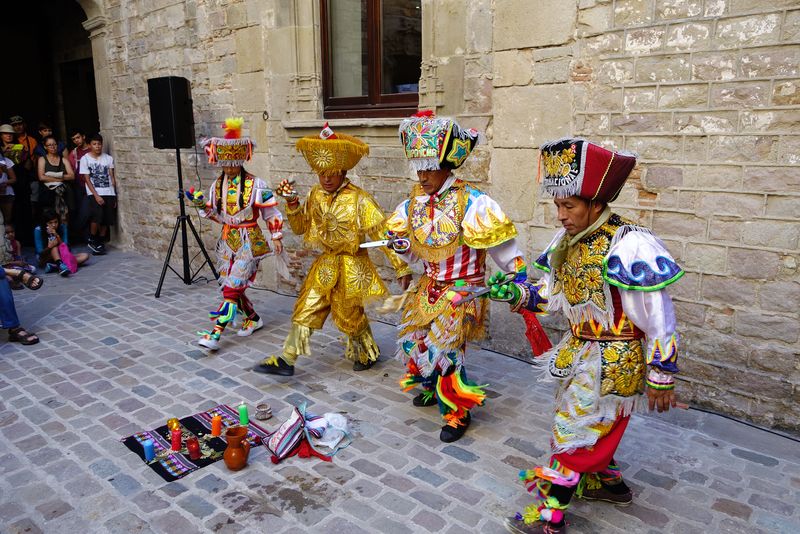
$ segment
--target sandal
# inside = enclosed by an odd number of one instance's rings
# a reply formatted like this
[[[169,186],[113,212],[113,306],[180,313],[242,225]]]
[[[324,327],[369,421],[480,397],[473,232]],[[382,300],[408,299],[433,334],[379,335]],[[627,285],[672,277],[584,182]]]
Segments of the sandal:
[[[27,332],[24,328],[20,327],[16,327],[18,328],[9,329],[8,338],[8,342],[18,342],[24,345],[31,345],[39,343],[39,338],[35,334]]]
[[[40,277],[23,270],[21,270],[14,278],[16,282],[21,283],[26,287],[31,290],[37,290],[41,288],[43,284],[43,279]]]

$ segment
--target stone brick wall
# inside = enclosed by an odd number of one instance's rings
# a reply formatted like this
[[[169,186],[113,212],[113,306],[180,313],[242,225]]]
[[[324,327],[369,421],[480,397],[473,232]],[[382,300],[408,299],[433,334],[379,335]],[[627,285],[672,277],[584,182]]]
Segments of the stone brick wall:
[[[655,229],[688,272],[671,290],[676,303],[682,337],[682,396],[696,403],[779,427],[798,429],[800,327],[798,270],[800,227],[800,137],[796,134],[800,121],[800,5],[797,1],[675,0],[595,0],[539,2],[537,32],[526,31],[532,24],[525,1],[499,0],[495,3],[493,169],[502,165],[508,174],[536,159],[534,148],[543,140],[573,132],[611,147],[638,151],[641,161],[615,206],[621,213]],[[521,221],[530,221],[531,244],[540,249],[552,234],[554,210],[542,200],[532,212],[515,213]],[[536,192],[530,191],[523,203],[533,209]],[[495,338],[502,335],[494,324]]]
[[[422,0],[423,28],[420,104],[487,132],[489,144],[479,147],[459,175],[479,184],[497,198],[517,224],[524,249],[532,256],[548,243],[557,225],[551,203],[540,198],[535,183],[538,145],[545,140],[576,133],[612,147],[638,151],[642,159],[616,205],[619,211],[658,232],[688,273],[673,289],[682,335],[683,397],[691,402],[778,427],[799,430],[800,372],[799,260],[800,222],[800,52],[800,6],[796,0],[538,0],[533,11],[530,0]],[[145,79],[170,74],[191,79],[197,136],[215,134],[225,115],[244,115],[247,131],[260,145],[250,169],[274,182],[293,176],[304,191],[317,181],[293,146],[298,137],[317,132],[325,120],[322,115],[318,1],[304,0],[81,0],[81,4],[102,3],[103,16],[90,18],[103,129],[111,137],[121,179],[121,245],[157,256],[165,251],[175,216],[174,153],[152,150]],[[413,180],[396,138],[397,119],[331,120],[332,127],[365,138],[372,152],[354,171],[353,180],[375,195],[387,211],[401,200]],[[487,346],[525,356],[521,322],[501,306],[494,306]],[[299,275],[312,259],[296,236],[286,237]],[[265,262],[259,283],[293,290],[277,279],[270,261]],[[194,155],[184,161],[187,184],[196,183]],[[197,169],[206,187],[213,175],[201,159]],[[550,317],[546,324],[556,336],[565,323]],[[204,225],[209,245],[215,235]]]

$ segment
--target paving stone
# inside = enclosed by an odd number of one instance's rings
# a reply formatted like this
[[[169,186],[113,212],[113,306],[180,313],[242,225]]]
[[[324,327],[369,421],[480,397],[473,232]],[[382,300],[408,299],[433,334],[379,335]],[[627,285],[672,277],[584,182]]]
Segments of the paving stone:
[[[99,477],[106,478],[118,473],[120,469],[111,460],[106,458],[103,458],[89,465],[89,469],[96,475]]]
[[[780,462],[776,459],[768,456],[743,449],[733,448],[731,454],[739,458],[740,458],[769,467],[775,467]]]
[[[423,481],[435,487],[439,487],[447,481],[447,479],[422,466],[418,466],[408,471],[408,475]]]
[[[424,528],[429,532],[435,532],[439,531],[446,526],[446,522],[442,519],[440,515],[424,510],[417,513],[412,519],[414,523]]]
[[[397,514],[406,515],[416,508],[416,504],[412,501],[400,496],[393,492],[387,492],[376,499],[377,503],[387,509]]]
[[[215,505],[197,496],[189,495],[179,500],[178,505],[194,516],[201,518],[211,515],[216,509]]]
[[[72,510],[73,510],[72,506],[65,502],[60,500],[56,500],[37,506],[36,510],[41,513],[45,521],[49,521],[62,515]]]
[[[197,481],[196,486],[210,493],[216,493],[229,487],[229,483],[214,474],[210,474]]]
[[[425,490],[418,490],[408,493],[411,497],[417,500],[426,506],[438,511],[444,510],[449,504],[450,500],[440,494]]]
[[[452,445],[448,445],[442,448],[442,453],[446,454],[466,463],[470,463],[478,461],[480,457],[476,454],[458,446]]]
[[[642,469],[634,474],[634,478],[655,487],[657,487],[668,490],[675,486],[677,482],[675,479],[654,473],[645,469]]]
[[[787,516],[790,516],[794,513],[795,507],[783,501],[755,493],[748,499],[748,503],[752,505],[763,509],[772,512]]]
[[[519,438],[511,437],[503,443],[527,455],[532,458],[537,458],[542,457],[545,453],[545,451],[538,447],[533,443]]]
[[[154,532],[143,519],[130,512],[125,512],[110,519],[103,524],[109,532],[126,532],[147,533]]]
[[[747,521],[752,513],[752,508],[744,503],[723,498],[717,498],[712,506],[713,509],[720,511],[730,516],[742,519]]]
[[[107,481],[122,495],[127,497],[137,492],[141,488],[141,484],[129,475],[123,474],[116,474]]]
[[[8,526],[8,534],[42,534],[42,530],[29,518],[24,518],[9,525]]]
[[[319,526],[323,532],[355,534],[368,534],[368,531],[367,531],[344,518],[340,517],[335,517]]]
[[[155,395],[156,391],[149,387],[145,385],[138,385],[131,388],[132,392],[142,397],[147,398],[151,397]]]
[[[351,467],[369,476],[378,477],[387,471],[386,469],[368,460],[364,459],[358,459],[350,464]]]

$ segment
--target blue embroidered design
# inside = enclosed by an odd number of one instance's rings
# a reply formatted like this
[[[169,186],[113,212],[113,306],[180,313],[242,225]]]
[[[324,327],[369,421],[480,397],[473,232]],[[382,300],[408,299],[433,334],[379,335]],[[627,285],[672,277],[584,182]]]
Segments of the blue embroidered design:
[[[653,269],[649,263],[641,260],[633,262],[630,267],[630,272],[623,266],[622,262],[618,256],[614,255],[607,258],[604,278],[612,285],[626,289],[649,291],[655,291],[663,288],[680,278],[685,273],[675,262],[665,256],[657,256],[655,259],[657,271]]]
[[[546,272],[550,272],[551,270],[549,259],[548,255],[549,251],[545,251],[536,259],[534,263],[534,267],[535,267]]]

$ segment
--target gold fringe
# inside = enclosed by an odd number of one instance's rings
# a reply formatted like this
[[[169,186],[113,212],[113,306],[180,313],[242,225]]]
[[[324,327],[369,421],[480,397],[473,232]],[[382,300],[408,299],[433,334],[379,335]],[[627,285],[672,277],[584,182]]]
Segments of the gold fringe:
[[[299,355],[310,355],[310,338],[313,331],[311,328],[293,322],[291,326],[290,331],[284,342],[282,359],[290,365],[294,365]]]
[[[357,361],[363,364],[376,361],[380,354],[379,348],[375,341],[369,325],[359,334],[352,336],[347,336],[345,354],[345,358],[351,361]]]

